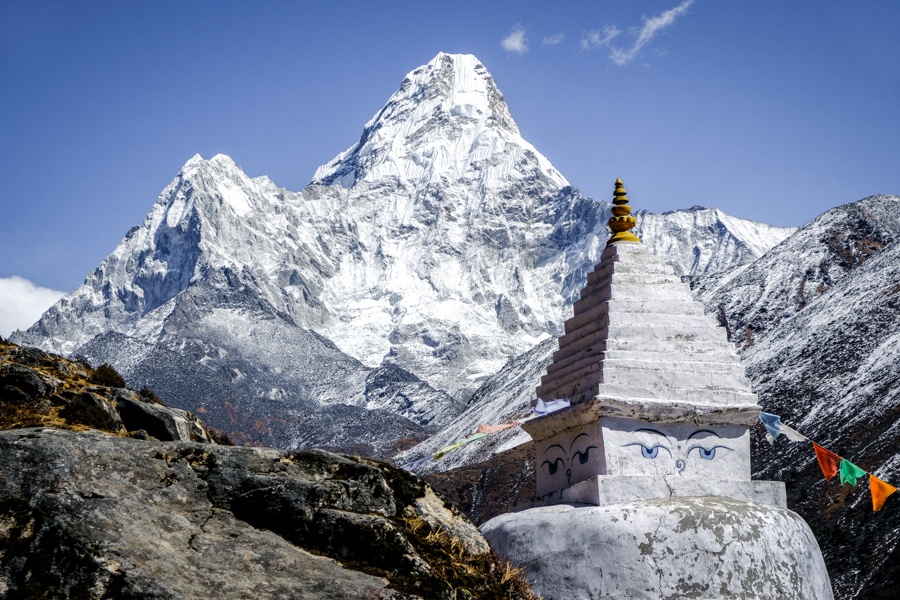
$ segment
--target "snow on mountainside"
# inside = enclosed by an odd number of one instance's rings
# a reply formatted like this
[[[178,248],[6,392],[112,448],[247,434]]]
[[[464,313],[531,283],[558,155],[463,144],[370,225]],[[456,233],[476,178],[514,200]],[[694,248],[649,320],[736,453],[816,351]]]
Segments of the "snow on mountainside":
[[[653,214],[646,211],[638,211],[635,215],[637,222],[635,233],[652,247],[654,254],[665,257],[666,262],[674,268],[676,275],[693,277],[716,272],[724,273],[737,265],[748,264],[797,231],[795,227],[777,227],[731,216],[717,209],[696,206],[689,209]]]
[[[470,399],[465,411],[439,432],[410,449],[398,454],[395,459],[397,463],[421,475],[443,471],[477,463],[531,440],[530,436],[518,427],[508,429],[467,444],[445,455],[437,460],[429,460],[438,450],[474,432],[483,423],[494,425],[513,422],[532,416],[531,403],[535,396],[535,390],[552,359],[552,355],[558,348],[557,338],[548,338],[529,351],[508,361],[501,370],[485,382]]]
[[[444,185],[460,179],[469,179],[490,187],[501,187],[505,180],[534,169],[556,189],[568,186],[568,182],[537,150],[522,138],[502,95],[484,66],[473,55],[450,55],[440,52],[432,61],[408,74],[399,89],[365,127],[359,142],[316,171],[311,184],[330,185],[338,181],[345,189],[361,182],[391,181],[421,189],[431,184]]]
[[[852,274],[871,257],[881,252],[894,237],[894,221],[890,215],[893,205],[892,196],[874,196],[826,212],[792,236],[790,243],[775,248],[763,259],[734,272],[720,272],[702,280],[695,288],[695,295],[708,306],[727,318],[724,323],[730,329],[733,340],[748,348],[747,359],[756,352],[755,339],[830,292],[835,283]]]
[[[322,299],[342,317],[331,321],[320,331],[346,352],[373,366],[387,359],[402,365],[439,388],[471,393],[480,381],[503,365],[504,358],[529,348],[555,326],[563,299],[559,293],[542,294],[538,286],[558,274],[560,243],[587,225],[599,225],[593,216],[605,208],[581,197],[541,154],[522,138],[493,79],[474,56],[441,55],[408,75],[388,102],[366,126],[360,142],[317,171],[309,189],[324,189],[348,199],[363,251],[360,260],[346,261],[323,291]]]
[[[521,136],[490,74],[473,56],[441,54],[403,79],[400,88],[366,126],[359,142],[318,170],[309,186],[298,193],[282,189],[265,177],[249,178],[229,157],[191,158],[158,198],[142,225],[135,227],[77,290],[62,299],[16,341],[115,364],[132,383],[166,391],[168,401],[189,403],[218,426],[276,446],[351,444],[350,430],[364,423],[368,411],[382,411],[385,433],[365,443],[383,453],[395,437],[418,439],[450,422],[463,408],[463,402],[506,363],[548,337],[555,337],[605,243],[609,204],[585,198]],[[714,211],[683,211],[665,217],[643,214],[642,227],[654,229],[653,241],[685,275],[743,264],[785,232],[733,218]],[[663,219],[676,223],[685,218],[708,223],[701,233],[680,225],[667,240]],[[324,413],[333,415],[331,427],[321,426]]]

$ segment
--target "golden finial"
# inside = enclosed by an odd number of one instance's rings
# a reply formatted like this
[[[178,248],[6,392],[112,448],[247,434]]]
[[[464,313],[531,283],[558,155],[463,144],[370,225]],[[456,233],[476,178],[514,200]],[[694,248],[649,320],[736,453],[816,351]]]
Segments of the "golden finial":
[[[634,217],[630,216],[631,209],[628,203],[628,198],[621,179],[617,178],[615,185],[614,198],[612,211],[613,217],[609,220],[608,225],[613,234],[607,242],[607,246],[619,242],[632,242],[641,243],[640,239],[628,230],[636,226],[636,221]]]

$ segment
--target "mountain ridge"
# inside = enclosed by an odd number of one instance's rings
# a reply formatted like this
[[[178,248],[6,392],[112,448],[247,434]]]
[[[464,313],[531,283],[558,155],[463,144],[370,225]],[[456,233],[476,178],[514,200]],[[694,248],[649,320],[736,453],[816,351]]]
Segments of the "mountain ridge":
[[[583,197],[534,147],[522,138],[492,77],[474,56],[441,54],[411,73],[364,129],[359,141],[318,170],[308,188],[292,193],[264,177],[249,178],[229,156],[192,157],[154,202],[143,224],[133,229],[77,290],[60,300],[33,327],[13,339],[65,354],[81,353],[93,361],[113,363],[134,385],[148,385],[193,410],[219,414],[213,424],[246,441],[295,448],[299,443],[329,446],[353,443],[342,430],[361,430],[368,411],[380,411],[385,439],[370,436],[364,447],[382,457],[394,451],[392,436],[415,441],[440,429],[463,410],[465,402],[508,361],[560,332],[568,309],[605,244],[609,204]],[[792,231],[766,226],[727,229],[719,212],[691,213],[690,218],[711,224],[705,230],[683,227],[662,251],[687,275],[750,260],[759,247],[774,244]],[[306,428],[302,423],[321,411],[344,415],[327,427]],[[662,229],[659,218],[645,213],[641,227]],[[388,388],[370,382],[392,381]]]

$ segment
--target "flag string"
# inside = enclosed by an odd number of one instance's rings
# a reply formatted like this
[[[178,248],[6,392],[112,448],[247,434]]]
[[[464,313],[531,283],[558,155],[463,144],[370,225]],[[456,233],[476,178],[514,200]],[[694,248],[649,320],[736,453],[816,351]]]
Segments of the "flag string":
[[[448,453],[452,452],[469,443],[487,436],[509,428],[519,426],[525,422],[545,415],[570,406],[570,401],[567,399],[556,399],[546,402],[539,398],[532,410],[532,415],[527,418],[498,425],[490,425],[485,423],[481,423],[475,432],[469,434],[439,449],[432,457],[433,460],[438,460]]]
[[[758,415],[760,421],[766,430],[766,438],[772,445],[781,434],[793,442],[808,441],[812,444],[818,464],[827,482],[838,474],[842,485],[848,484],[856,486],[859,478],[868,475],[874,511],[880,510],[889,496],[899,489],[882,480],[873,474],[862,469],[847,459],[825,448],[782,422],[780,416],[769,413],[762,412]]]
[[[856,486],[859,478],[868,476],[874,511],[880,510],[889,496],[898,491],[898,488],[882,480],[870,472],[864,470],[845,458],[825,448],[793,428],[782,422],[780,416],[760,411],[759,420],[766,430],[766,438],[772,445],[782,435],[793,442],[807,441],[812,444],[818,464],[827,482],[838,475],[842,485],[847,484]],[[533,410],[533,415],[528,418],[498,425],[480,424],[476,431],[465,436],[440,449],[433,455],[432,460],[438,460],[448,453],[452,452],[469,443],[506,429],[519,426],[524,422],[569,406],[568,400],[555,400],[545,403],[539,399]]]

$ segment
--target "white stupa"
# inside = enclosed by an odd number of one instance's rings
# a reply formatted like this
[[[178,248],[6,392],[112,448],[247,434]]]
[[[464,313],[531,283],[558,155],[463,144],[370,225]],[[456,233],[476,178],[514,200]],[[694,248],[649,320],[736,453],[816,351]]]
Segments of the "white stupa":
[[[499,555],[524,568],[539,595],[550,599],[736,598],[829,600],[833,596],[821,553],[809,526],[786,506],[783,482],[751,481],[749,426],[755,423],[761,408],[725,331],[691,297],[689,287],[629,231],[635,224],[621,180],[617,179],[611,228],[614,232],[576,306],[536,395],[543,399],[569,398],[572,406],[522,425],[536,442],[537,497],[528,509],[500,516],[484,524],[481,529]]]

